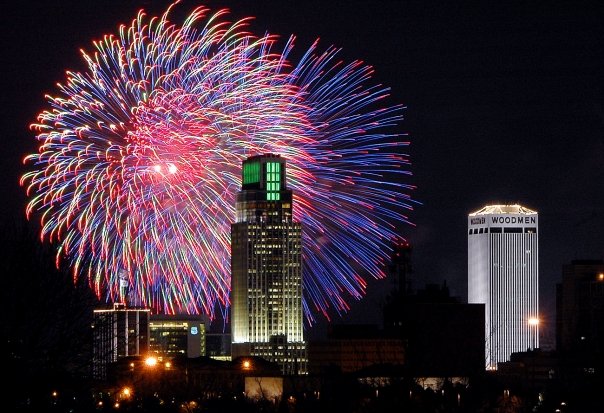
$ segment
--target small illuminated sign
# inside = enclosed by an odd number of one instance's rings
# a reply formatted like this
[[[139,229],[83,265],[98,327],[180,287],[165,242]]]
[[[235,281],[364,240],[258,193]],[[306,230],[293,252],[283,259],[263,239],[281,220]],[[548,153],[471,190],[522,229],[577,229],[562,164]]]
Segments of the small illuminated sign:
[[[198,333],[198,327],[196,326],[191,326],[190,331],[191,334],[193,335],[197,335]]]

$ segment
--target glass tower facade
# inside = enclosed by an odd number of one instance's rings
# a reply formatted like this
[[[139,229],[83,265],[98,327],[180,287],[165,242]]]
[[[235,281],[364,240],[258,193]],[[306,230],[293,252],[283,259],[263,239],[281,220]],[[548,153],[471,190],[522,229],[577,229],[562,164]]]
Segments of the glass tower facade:
[[[538,290],[538,213],[519,205],[490,205],[468,215],[468,303],[485,303],[485,357],[487,369],[496,369],[498,362],[508,361],[512,352],[521,352],[539,347]]]
[[[267,154],[251,157],[243,162],[242,190],[237,194],[237,221],[231,227],[231,263],[232,267],[231,290],[231,316],[232,356],[259,356],[279,364],[284,374],[305,374],[307,370],[306,344],[304,340],[302,295],[301,224],[293,220],[293,195],[286,185],[286,162],[279,155]]]

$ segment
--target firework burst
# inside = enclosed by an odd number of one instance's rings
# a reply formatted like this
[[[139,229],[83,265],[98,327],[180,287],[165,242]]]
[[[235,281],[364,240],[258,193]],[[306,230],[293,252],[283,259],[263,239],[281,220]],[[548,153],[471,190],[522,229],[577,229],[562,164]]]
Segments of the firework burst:
[[[347,299],[363,297],[367,276],[383,277],[382,267],[388,253],[387,246],[412,203],[401,177],[408,173],[407,158],[400,149],[406,145],[399,134],[387,132],[401,120],[401,106],[381,107],[376,102],[388,95],[385,88],[369,85],[371,68],[357,61],[347,64],[337,61],[335,47],[320,51],[315,43],[296,65],[288,60],[294,38],[278,49],[275,36],[254,36],[249,34],[246,19],[228,23],[225,10],[213,13],[199,6],[179,25],[169,22],[170,8],[160,17],[149,18],[141,11],[130,26],[122,26],[117,35],[108,35],[94,44],[94,53],[81,52],[87,68],[84,72],[68,72],[56,95],[47,97],[49,106],[32,126],[39,142],[38,152],[27,156],[24,161],[30,168],[21,179],[29,197],[27,215],[40,214],[41,238],[58,244],[57,260],[66,256],[76,277],[86,276],[99,297],[111,301],[118,299],[120,278],[128,278],[130,300],[139,305],[148,305],[160,312],[206,313],[213,318],[216,307],[224,312],[229,304],[230,266],[230,223],[234,221],[235,194],[240,188],[240,163],[249,156],[267,152],[278,153],[287,159],[290,187],[295,192],[295,218],[303,223],[304,300],[307,317],[312,320],[314,312],[347,311]]]

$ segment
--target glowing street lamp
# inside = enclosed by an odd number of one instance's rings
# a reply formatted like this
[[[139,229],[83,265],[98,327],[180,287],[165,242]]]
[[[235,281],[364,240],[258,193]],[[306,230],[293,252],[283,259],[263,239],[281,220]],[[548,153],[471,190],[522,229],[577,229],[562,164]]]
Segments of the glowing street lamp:
[[[537,317],[532,317],[528,319],[528,322],[529,326],[533,328],[533,348],[531,349],[535,350],[537,342],[537,332],[540,321]]]
[[[145,359],[145,364],[150,367],[154,367],[157,365],[158,361],[158,359],[157,358],[153,356],[150,356]]]
[[[131,392],[130,388],[126,387],[124,387],[122,391],[122,393],[125,398],[129,398],[131,394]]]

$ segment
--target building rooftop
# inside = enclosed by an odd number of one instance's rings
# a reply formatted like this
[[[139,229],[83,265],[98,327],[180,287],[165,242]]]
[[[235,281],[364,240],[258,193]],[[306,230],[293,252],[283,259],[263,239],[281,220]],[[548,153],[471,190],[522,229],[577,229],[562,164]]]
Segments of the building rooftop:
[[[485,215],[490,214],[523,214],[530,215],[537,214],[537,212],[529,209],[518,204],[508,205],[502,204],[497,205],[488,205],[479,210],[469,214],[469,216]]]

